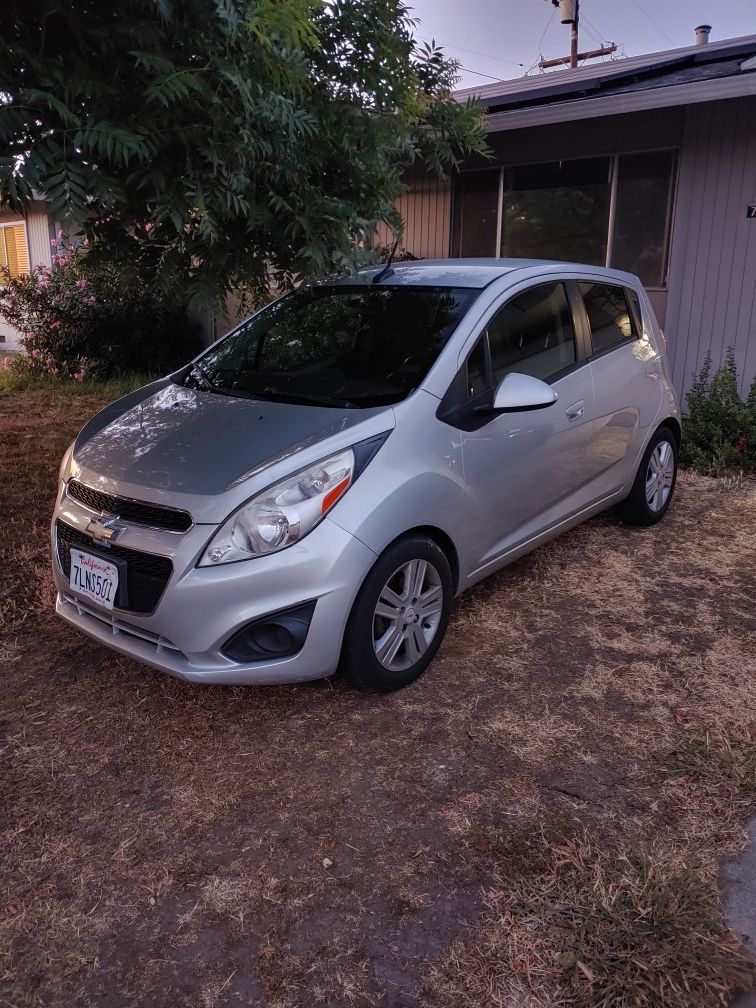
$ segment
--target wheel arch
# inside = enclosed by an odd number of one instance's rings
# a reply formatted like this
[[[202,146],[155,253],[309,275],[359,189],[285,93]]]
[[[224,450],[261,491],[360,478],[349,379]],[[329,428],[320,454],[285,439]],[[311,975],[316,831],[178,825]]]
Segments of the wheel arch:
[[[444,553],[449,563],[452,579],[453,589],[455,596],[459,588],[460,566],[459,558],[456,547],[450,536],[438,526],[430,525],[420,525],[408,529],[393,539],[385,548],[384,552],[399,541],[418,535],[424,535],[434,541]]]
[[[675,416],[669,416],[657,425],[655,433],[661,428],[665,427],[671,430],[676,439],[677,444],[677,448],[679,451],[682,439],[682,429],[680,421]]]

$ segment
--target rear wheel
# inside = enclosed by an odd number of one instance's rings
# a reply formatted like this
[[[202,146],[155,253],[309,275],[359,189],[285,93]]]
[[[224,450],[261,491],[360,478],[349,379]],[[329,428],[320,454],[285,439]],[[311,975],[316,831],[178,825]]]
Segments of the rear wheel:
[[[639,526],[650,526],[661,520],[671,504],[676,482],[678,445],[675,435],[669,428],[662,426],[657,430],[649,443],[642,459],[630,494],[617,508],[622,519],[627,523]]]
[[[423,673],[437,652],[447,627],[453,593],[450,565],[442,549],[427,536],[413,536],[398,541],[388,548],[369,573],[356,599],[346,628],[342,653],[342,669],[359,688],[389,693],[409,684]]]

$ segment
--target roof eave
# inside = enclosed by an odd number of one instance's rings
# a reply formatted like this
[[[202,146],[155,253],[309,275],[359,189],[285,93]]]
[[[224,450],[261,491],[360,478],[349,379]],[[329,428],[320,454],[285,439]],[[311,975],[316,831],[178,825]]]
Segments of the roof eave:
[[[490,133],[590,118],[596,118],[652,109],[697,104],[737,97],[756,95],[756,73],[746,73],[731,77],[663,86],[640,91],[553,103],[516,110],[499,112],[486,116],[486,129]]]

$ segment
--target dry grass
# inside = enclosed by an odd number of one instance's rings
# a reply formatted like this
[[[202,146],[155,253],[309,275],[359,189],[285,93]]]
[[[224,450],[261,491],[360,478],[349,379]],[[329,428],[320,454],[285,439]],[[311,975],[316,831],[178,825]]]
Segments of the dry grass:
[[[355,1006],[557,1008],[671,1008],[718,1004],[750,975],[741,950],[723,926],[715,881],[720,860],[742,849],[744,821],[756,811],[754,780],[756,495],[684,473],[675,506],[663,524],[646,532],[622,528],[612,515],[602,516],[475,588],[460,600],[446,641],[431,671],[416,686],[391,697],[360,696],[342,682],[287,688],[212,689],[181,684],[91,644],[53,619],[47,533],[59,459],[74,433],[100,401],[95,394],[67,398],[41,389],[0,395],[3,537],[0,543],[0,649],[5,695],[0,791],[0,1004],[177,1008]]]
[[[678,871],[651,857],[599,851],[584,837],[547,849],[545,869],[533,877],[512,879],[508,873],[500,874],[486,896],[487,916],[471,937],[458,941],[427,975],[427,1004],[471,1005],[590,1008],[704,1008],[725,1003],[733,986],[748,986],[756,977],[754,966],[723,922],[715,887],[703,884],[694,866]]]

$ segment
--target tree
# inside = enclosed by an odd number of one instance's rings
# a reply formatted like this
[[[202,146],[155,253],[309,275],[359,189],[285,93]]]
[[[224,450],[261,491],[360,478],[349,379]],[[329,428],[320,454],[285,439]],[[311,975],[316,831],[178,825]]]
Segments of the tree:
[[[0,73],[0,200],[22,208],[36,192],[44,192],[58,214],[73,217],[89,242],[91,256],[134,262],[168,296],[188,296],[201,303],[217,302],[231,289],[251,290],[355,265],[378,220],[402,229],[394,208],[406,167],[419,162],[438,174],[451,169],[467,154],[485,149],[481,109],[450,97],[458,65],[432,46],[418,46],[404,0],[11,0],[4,10],[3,40],[6,50]]]

